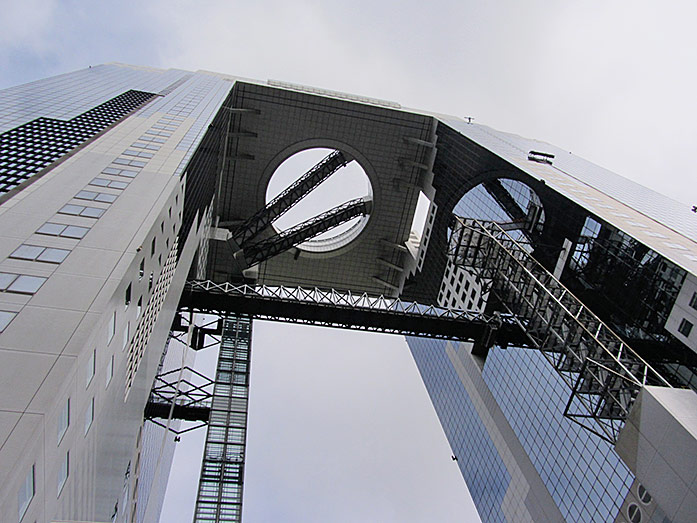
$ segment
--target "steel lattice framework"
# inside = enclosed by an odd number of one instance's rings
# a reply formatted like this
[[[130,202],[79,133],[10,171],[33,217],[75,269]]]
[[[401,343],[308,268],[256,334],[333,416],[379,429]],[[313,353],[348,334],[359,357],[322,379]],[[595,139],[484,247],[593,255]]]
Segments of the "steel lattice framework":
[[[209,280],[188,281],[179,306],[198,312],[225,313],[244,313],[260,319],[415,336],[468,341],[479,343],[492,343],[494,338],[500,343],[527,344],[528,340],[513,317],[499,314],[488,316],[479,312],[451,309],[405,301],[395,298],[314,288],[237,285],[229,283],[216,283]]]
[[[190,431],[205,425],[209,419],[214,382],[210,378],[187,366],[182,368],[172,370],[157,375],[145,409],[145,418],[177,434]],[[199,423],[181,430],[177,430],[158,421],[159,419],[169,420],[176,419]],[[193,375],[198,378],[197,383],[192,380]]]
[[[529,339],[527,344],[540,350],[572,390],[564,415],[610,442],[615,442],[642,385],[672,386],[666,380],[624,342],[579,300],[531,256],[525,248],[510,236],[496,223],[454,217],[452,223],[453,230],[449,248],[449,255],[454,264],[473,268],[479,271],[480,277],[489,280],[492,292],[496,295],[508,314],[514,317]]]
[[[265,206],[232,231],[232,240],[240,247],[263,231],[300,201],[325,180],[339,169],[351,161],[340,151],[336,150],[332,152]]]
[[[318,235],[342,224],[356,217],[366,215],[370,212],[371,201],[359,198],[347,202],[318,215],[274,236],[256,243],[244,245],[242,251],[246,264],[250,266],[264,261],[306,241]]]

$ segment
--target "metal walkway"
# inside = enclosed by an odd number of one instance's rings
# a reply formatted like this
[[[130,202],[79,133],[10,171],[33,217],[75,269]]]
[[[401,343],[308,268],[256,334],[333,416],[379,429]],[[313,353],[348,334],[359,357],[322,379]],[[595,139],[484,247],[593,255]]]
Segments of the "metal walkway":
[[[489,281],[490,289],[502,304],[508,314],[513,316],[527,335],[527,345],[539,349],[570,387],[572,391],[564,415],[611,442],[615,442],[632,405],[642,386],[647,385],[672,386],[589,310],[525,250],[524,246],[515,241],[496,223],[454,217],[448,255],[455,264],[476,269],[482,278]]]
[[[228,313],[244,313],[260,319],[423,337],[492,343],[495,337],[497,343],[525,345],[530,342],[512,316],[487,316],[482,313],[428,306],[414,302],[404,302],[399,299],[313,288],[236,285],[228,283],[218,284],[208,280],[187,282],[179,307],[187,307],[197,312]]]

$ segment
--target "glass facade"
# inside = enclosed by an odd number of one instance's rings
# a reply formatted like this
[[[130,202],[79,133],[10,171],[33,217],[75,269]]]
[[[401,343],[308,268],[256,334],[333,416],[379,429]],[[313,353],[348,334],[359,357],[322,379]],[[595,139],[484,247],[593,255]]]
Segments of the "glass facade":
[[[510,483],[511,477],[490,434],[446,353],[447,341],[418,338],[407,338],[408,344],[448,440],[461,472],[481,517],[484,521],[499,522],[507,521],[502,508],[502,504]]]
[[[525,348],[495,346],[475,364],[475,358],[465,351],[469,366],[482,379],[471,379],[464,375],[454,349],[446,350],[447,342],[409,338],[408,343],[481,517],[485,521],[517,521],[525,518],[516,511],[530,502],[516,485],[516,476],[522,471],[532,490],[536,481],[541,481],[564,521],[613,521],[619,514],[636,478],[616,454],[612,445],[563,415],[572,391],[541,352]],[[506,225],[508,233],[533,253],[542,236],[547,217],[585,215],[576,231],[570,226],[563,230],[561,239],[571,238],[572,244],[562,279],[586,303],[625,337],[649,330],[664,340],[671,337],[664,327],[685,275],[685,271],[618,228],[568,200],[555,200],[532,189],[536,184],[510,167],[498,169],[498,178],[473,184],[463,190],[461,198],[447,205],[440,201],[440,211],[450,208],[455,215],[495,221]],[[443,170],[452,169],[449,154],[458,165],[467,165],[466,146],[459,150],[447,142],[439,147]],[[471,131],[466,124],[468,134],[474,133],[486,143],[499,141],[500,137],[481,130]],[[448,173],[450,181],[460,176],[466,186],[467,176]],[[511,434],[516,442],[504,444],[505,434]]]
[[[447,341],[408,337],[408,344],[427,389],[481,518],[484,522],[516,521],[525,519],[523,512],[527,501],[524,489],[512,487],[512,477],[526,468],[521,464],[529,459],[565,521],[606,522],[614,519],[627,495],[634,477],[614,451],[611,445],[563,416],[564,408],[569,396],[569,389],[541,353],[525,348],[491,349],[481,374],[484,383],[479,385],[458,375],[455,361],[446,352]],[[506,445],[504,436],[510,429],[522,447],[523,456],[515,445]],[[488,396],[490,392],[497,405],[473,401],[473,397]],[[505,418],[504,427],[492,416],[493,409],[500,410]],[[533,484],[528,470],[526,480]]]
[[[569,396],[569,389],[541,353],[525,348],[509,348],[505,350],[496,347],[490,350],[482,374],[485,381],[548,490],[567,521],[609,521],[613,519],[627,494],[634,477],[614,451],[611,445],[562,415]]]

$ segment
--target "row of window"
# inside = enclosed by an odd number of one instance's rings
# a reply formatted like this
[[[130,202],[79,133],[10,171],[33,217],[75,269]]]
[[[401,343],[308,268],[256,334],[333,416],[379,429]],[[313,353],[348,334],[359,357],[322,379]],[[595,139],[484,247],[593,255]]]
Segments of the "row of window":
[[[46,280],[46,277],[34,276],[14,273],[0,272],[0,292],[11,292],[23,294],[32,294],[36,293]]]
[[[22,244],[10,254],[9,258],[57,264],[62,263],[67,257],[71,250],[30,244]],[[0,273],[0,291],[27,294],[35,294],[47,278],[44,277],[6,273]],[[91,227],[64,224],[55,222],[46,222],[36,232],[37,234],[81,240]],[[72,215],[97,219],[104,214],[105,209],[83,205],[67,204],[59,210],[58,214]],[[81,190],[73,197],[77,199],[112,204],[116,200],[117,195],[86,190]],[[90,185],[122,190],[128,186],[128,182],[118,181],[98,177],[91,180]],[[9,311],[0,311],[0,333],[4,330],[17,313]]]
[[[0,193],[9,191],[87,140],[128,114],[152,98],[154,94],[132,90],[122,94],[68,121],[41,117],[0,135]]]
[[[57,444],[60,444],[70,425],[71,419],[71,401],[68,397],[59,418],[57,429]],[[87,216],[98,218],[105,210],[68,204],[60,211],[64,214]],[[60,495],[69,475],[70,469],[70,451],[66,451],[58,472],[57,483],[57,495]],[[86,389],[90,386],[96,373],[97,365],[97,350],[93,349],[86,364],[85,383]],[[95,398],[92,397],[85,412],[84,423],[84,435],[87,435],[94,420],[95,406]],[[129,183],[109,180],[101,178],[96,178],[89,184],[119,189],[125,189]],[[112,380],[114,371],[115,355],[111,354],[106,363],[105,388],[109,386]],[[37,255],[34,259],[40,261],[41,254],[37,254],[37,250],[28,251],[25,247],[33,247],[37,249],[64,251],[65,255],[59,262],[66,257],[69,251],[31,246],[21,246],[18,250],[20,254]],[[66,235],[66,229],[45,226],[54,226],[58,224],[46,223],[38,232],[45,234],[56,233],[62,236]],[[114,336],[116,328],[116,312],[114,312],[107,328],[107,345],[111,342]],[[123,349],[128,345],[130,323],[126,323],[123,339]],[[132,289],[130,284],[126,292],[126,308],[130,304]],[[81,191],[78,197],[85,199],[94,199],[88,191]],[[142,305],[142,295],[139,299],[136,317],[140,316]],[[105,174],[116,174],[111,171]]]
[[[17,248],[10,256],[12,258],[51,263],[60,263],[68,256],[69,250],[25,244]],[[8,292],[35,293],[47,278],[7,273],[1,273],[0,278],[0,289]],[[81,239],[90,228],[47,222],[36,232],[43,234]],[[35,468],[33,465],[18,494],[19,521],[24,516],[35,494]],[[95,207],[69,204],[60,209],[59,214],[96,218],[101,217],[105,210]],[[61,493],[70,473],[70,452],[66,451],[58,469],[57,482],[57,496]],[[113,195],[91,191],[81,191],[75,198],[86,200],[111,203],[117,198]],[[58,424],[58,444],[70,426],[70,399],[68,398]],[[90,184],[115,189],[124,189],[128,184],[96,177]],[[95,401],[93,396],[85,413],[84,432],[88,433],[94,418]],[[87,364],[86,387],[92,382],[96,369],[96,351],[93,351]],[[7,311],[0,311],[0,333],[4,330],[17,313]],[[133,177],[138,173],[132,170],[111,168],[104,173],[129,177]],[[107,363],[106,382],[107,388],[113,376],[114,358],[112,354]],[[144,164],[133,162],[128,165],[140,167]],[[0,190],[9,190],[10,185],[5,184]],[[18,183],[22,181],[18,176],[11,181]],[[138,304],[139,312],[142,306],[142,296]],[[124,348],[129,334],[125,334]]]
[[[60,263],[69,255],[70,250],[26,244],[22,244],[10,256],[11,258],[52,263]],[[0,291],[34,294],[47,278],[7,273],[0,273]],[[80,239],[89,231],[89,227],[47,222],[36,231],[39,234]],[[35,493],[34,465],[20,491],[18,501],[20,521],[26,511]],[[80,205],[67,204],[60,210],[59,214],[98,218],[102,216],[106,209]],[[59,417],[57,428],[57,445],[61,443],[71,423],[71,399],[67,398]],[[57,496],[61,493],[70,473],[70,451],[68,450],[61,461],[57,477]],[[113,194],[82,190],[74,198],[111,204],[117,198]],[[86,365],[85,386],[87,389],[92,382],[97,368],[97,352],[95,348],[90,355]],[[122,190],[128,187],[128,183],[99,177],[91,180],[90,185]],[[84,425],[84,434],[87,435],[94,419],[95,405],[95,398],[92,397],[85,412]],[[108,175],[115,175],[133,179],[139,171],[107,167],[103,172]],[[0,310],[0,331],[1,333],[17,313]],[[114,366],[114,354],[106,361],[106,388],[113,378]],[[114,312],[107,329],[107,342],[111,343],[116,329],[116,312]],[[122,350],[128,345],[130,323],[126,323],[124,332]],[[126,309],[131,302],[132,287],[130,283],[126,290],[125,303]],[[138,299],[136,318],[141,315],[143,296]],[[141,260],[139,275],[140,280],[145,272],[145,260]],[[151,257],[154,257],[156,250],[156,237],[151,243]],[[152,137],[158,143],[164,142],[164,138],[143,136],[145,141]],[[153,278],[151,273],[148,291],[152,291]],[[152,157],[151,152],[139,157]],[[154,151],[157,146],[152,146],[147,148]],[[160,226],[164,233],[164,220]],[[140,164],[128,163],[140,168]],[[169,238],[165,241],[169,248]]]
[[[70,251],[65,249],[27,244],[22,244],[10,254],[10,258],[58,264],[65,260]],[[0,291],[33,294],[38,291],[47,278],[43,277],[9,273],[0,273]],[[36,231],[39,234],[77,239],[82,239],[89,230],[89,227],[47,222]],[[19,520],[21,520],[34,496],[35,490],[34,465],[23,484],[18,495]],[[59,210],[59,214],[96,218],[102,217],[105,209],[83,205],[68,204]],[[57,426],[57,444],[60,444],[71,423],[71,401],[68,397],[60,414]],[[116,195],[86,190],[82,190],[74,197],[78,199],[112,204],[116,199]],[[70,451],[68,450],[61,461],[57,478],[57,496],[61,493],[70,473]],[[128,186],[128,182],[117,181],[99,177],[91,180],[90,185],[122,190]],[[91,384],[97,368],[96,363],[96,349],[90,354],[86,370],[86,389]],[[92,397],[85,412],[84,425],[84,434],[87,435],[94,419],[95,399]],[[9,311],[0,311],[0,332],[4,331],[17,313]],[[104,174],[125,176],[132,179],[138,171],[124,169],[106,168]],[[114,355],[112,354],[106,363],[106,387],[110,385],[114,370]],[[139,310],[142,305],[142,296],[139,302]]]

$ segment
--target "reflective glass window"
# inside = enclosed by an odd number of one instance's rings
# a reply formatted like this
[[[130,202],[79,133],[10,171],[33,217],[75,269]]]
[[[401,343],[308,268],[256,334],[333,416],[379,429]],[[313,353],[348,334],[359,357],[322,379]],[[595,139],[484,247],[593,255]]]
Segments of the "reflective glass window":
[[[18,493],[18,498],[19,520],[21,521],[27,509],[35,494],[35,487],[34,466],[33,464],[30,470],[22,484]]]
[[[36,233],[57,236],[61,234],[65,229],[67,225],[47,222],[38,229]]]
[[[89,403],[88,402],[88,407],[85,413],[85,417],[84,432],[85,436],[87,434],[90,428],[94,418],[94,411],[95,401],[93,397]]]
[[[34,260],[44,251],[44,247],[29,245],[20,245],[9,257],[14,258],[29,260]]]
[[[697,310],[697,292],[695,292],[690,300],[689,304],[693,309]]]
[[[59,213],[71,215],[80,215],[80,213],[86,208],[83,206],[68,204],[59,210]]]
[[[0,311],[0,332],[3,332],[5,329],[16,315],[16,312],[6,311]]]
[[[57,484],[57,495],[61,495],[60,494],[67,480],[69,473],[69,450],[65,455],[65,456],[61,463],[58,473]]]
[[[7,287],[7,291],[12,292],[28,294],[33,294],[37,292],[47,278],[27,275],[20,275]]]
[[[59,445],[61,441],[70,424],[70,398],[68,398],[64,404],[59,416],[57,428],[57,441]]]
[[[17,274],[5,273],[1,273],[0,271],[0,290],[6,290],[12,282],[16,279],[18,275]]]
[[[83,211],[81,211],[80,216],[83,216],[93,218],[98,218],[102,216],[106,210],[97,208],[89,207],[85,207]]]
[[[51,263],[60,263],[65,260],[68,255],[70,251],[64,249],[52,248],[46,248],[35,260],[40,261]]]
[[[103,193],[99,193],[94,199],[96,201],[111,203],[115,201],[117,197],[115,195]]]
[[[79,199],[94,200],[97,196],[98,193],[91,191],[81,190],[83,191],[79,191],[75,197]]]
[[[684,336],[688,338],[692,330],[693,326],[693,325],[690,321],[684,318],[683,318],[678,328],[678,331]]]
[[[89,229],[85,227],[76,226],[72,225],[68,225],[65,229],[60,235],[60,236],[79,239],[85,236]]]

